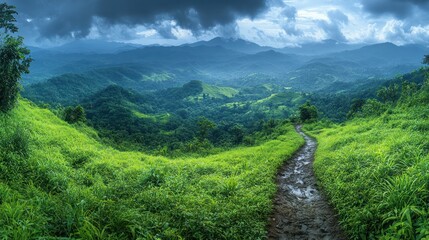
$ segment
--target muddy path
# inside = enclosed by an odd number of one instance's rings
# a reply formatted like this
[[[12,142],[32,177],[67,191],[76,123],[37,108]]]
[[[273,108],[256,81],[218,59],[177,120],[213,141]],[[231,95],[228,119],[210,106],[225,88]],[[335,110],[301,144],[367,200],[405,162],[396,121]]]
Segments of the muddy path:
[[[286,163],[281,169],[277,177],[278,190],[274,200],[274,210],[269,220],[268,239],[279,239],[290,240],[297,239],[301,240],[310,239],[346,239],[340,230],[336,216],[323,194],[319,191],[313,171],[312,164],[317,146],[316,141],[303,133],[300,126],[296,126],[296,131],[303,136],[306,142],[304,146],[290,159]]]

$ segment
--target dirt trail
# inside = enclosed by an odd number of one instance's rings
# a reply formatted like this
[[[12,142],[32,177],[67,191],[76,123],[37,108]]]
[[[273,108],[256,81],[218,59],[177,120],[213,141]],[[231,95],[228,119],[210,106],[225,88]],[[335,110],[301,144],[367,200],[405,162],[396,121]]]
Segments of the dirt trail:
[[[301,126],[297,126],[296,131],[303,136],[306,142],[304,146],[296,153],[292,159],[288,160],[279,173],[277,177],[278,189],[274,202],[274,210],[269,220],[268,239],[279,239],[290,240],[297,239],[301,240],[312,239],[316,240],[323,239],[346,239],[340,230],[335,214],[324,196],[318,189],[315,177],[313,173],[312,164],[317,146],[316,141],[302,132]]]

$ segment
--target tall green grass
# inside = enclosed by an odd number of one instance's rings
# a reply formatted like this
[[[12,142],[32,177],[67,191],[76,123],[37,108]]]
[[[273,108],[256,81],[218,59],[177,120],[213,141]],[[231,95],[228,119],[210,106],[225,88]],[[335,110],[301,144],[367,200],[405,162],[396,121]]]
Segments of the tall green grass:
[[[281,126],[285,134],[256,147],[240,148],[202,158],[191,158],[169,159],[136,152],[120,152],[97,142],[94,132],[81,126],[72,127],[47,110],[37,108],[27,101],[21,100],[18,107],[7,115],[0,115],[0,239],[41,239],[64,238],[91,239],[264,239],[266,220],[272,208],[271,199],[276,190],[274,177],[279,166],[303,144],[303,140],[290,125]]]
[[[355,119],[345,124],[321,128],[316,125],[307,126],[307,130],[317,137],[319,145],[314,166],[316,174],[332,203],[338,211],[342,225],[352,239],[429,239],[429,131],[429,110],[423,101],[416,105],[399,104],[395,107],[384,105],[387,111],[380,116],[373,116]]]

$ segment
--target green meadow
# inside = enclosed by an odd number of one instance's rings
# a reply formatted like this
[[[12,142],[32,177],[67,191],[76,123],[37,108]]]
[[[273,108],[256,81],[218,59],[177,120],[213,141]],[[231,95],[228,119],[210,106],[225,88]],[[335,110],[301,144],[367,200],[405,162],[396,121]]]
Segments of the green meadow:
[[[279,166],[303,144],[303,140],[294,130],[292,124],[285,124],[276,128],[277,133],[274,138],[252,147],[240,147],[217,154],[198,158],[180,158],[172,159],[147,155],[140,152],[121,152],[99,143],[97,133],[84,125],[71,125],[61,120],[48,110],[39,108],[25,100],[20,100],[18,106],[9,113],[0,115],[0,156],[2,160],[0,164],[0,235],[2,239],[204,239],[263,239],[266,233],[266,221],[272,206],[271,200],[277,188],[273,180]]]

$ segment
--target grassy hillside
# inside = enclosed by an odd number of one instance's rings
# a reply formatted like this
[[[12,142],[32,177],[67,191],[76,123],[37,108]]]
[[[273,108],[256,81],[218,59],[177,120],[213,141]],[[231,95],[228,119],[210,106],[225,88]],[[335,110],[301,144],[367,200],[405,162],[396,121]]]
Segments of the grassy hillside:
[[[429,110],[426,106],[429,102],[429,83],[425,82],[422,86],[411,84],[403,84],[399,100],[394,102],[381,103],[373,100],[368,101],[356,118],[342,125],[336,125],[323,129],[320,125],[306,126],[317,138],[319,142],[319,148],[316,154],[315,171],[333,204],[339,212],[341,223],[353,239],[429,239],[429,143],[427,138],[429,130]]]
[[[238,90],[228,87],[223,87],[215,86],[207,84],[203,84],[203,90],[202,94],[204,95],[205,93],[208,97],[217,98],[230,98],[238,94]]]
[[[252,111],[257,112],[264,112],[268,116],[275,119],[283,117],[285,118],[293,116],[296,112],[297,107],[301,105],[305,102],[305,95],[303,94],[287,90],[284,90],[283,92],[272,94],[269,97],[258,100],[251,104]]]
[[[283,125],[276,130],[282,135],[259,146],[246,148],[240,148],[203,158],[170,159],[146,155],[138,152],[120,152],[99,143],[95,140],[97,134],[84,126],[71,126],[62,121],[49,111],[37,108],[27,101],[21,100],[18,107],[8,115],[0,114],[0,235],[5,239],[29,239],[57,237],[91,239],[236,239],[264,239],[266,219],[271,209],[271,199],[276,189],[273,179],[278,167],[297,150],[303,141],[290,125]]]
[[[48,79],[45,81],[30,85],[26,85],[23,96],[36,102],[55,104],[69,105],[76,104],[99,91],[111,85],[117,85],[127,89],[134,89],[134,91],[142,92],[176,86],[188,81],[176,76],[173,71],[169,72],[163,71],[157,69],[135,65],[128,65],[126,66],[113,66],[101,68],[95,68],[89,71],[83,72],[62,74]],[[196,73],[192,76],[198,76]]]

